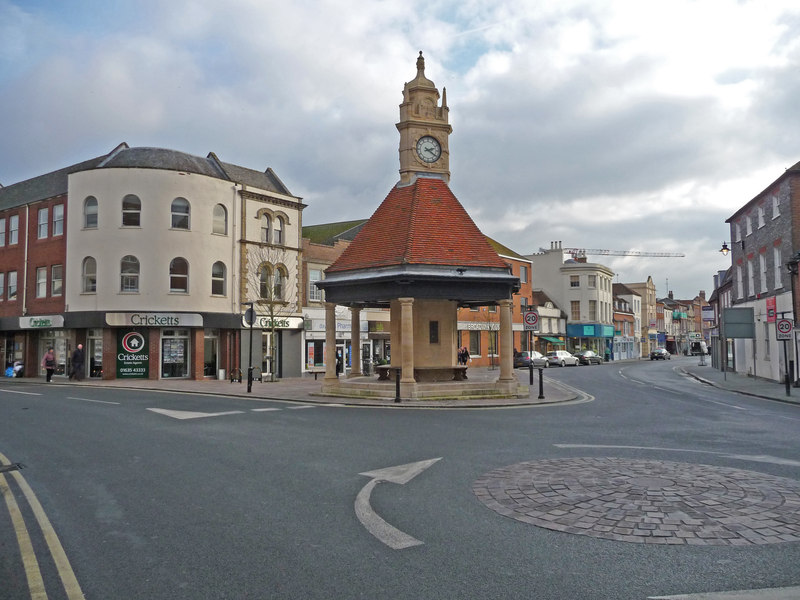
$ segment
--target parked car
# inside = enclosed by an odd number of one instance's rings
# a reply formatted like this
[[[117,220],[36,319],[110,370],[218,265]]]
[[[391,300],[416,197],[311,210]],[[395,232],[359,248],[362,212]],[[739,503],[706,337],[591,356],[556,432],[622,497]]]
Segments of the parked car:
[[[568,365],[575,366],[579,364],[578,358],[566,351],[560,350],[548,353],[547,357],[549,364],[553,366],[564,366]]]
[[[537,351],[520,351],[514,357],[514,361],[513,363],[515,368],[520,367],[529,368],[532,361],[535,368],[545,368],[549,367],[549,363],[546,357]]]
[[[584,350],[574,354],[574,356],[578,358],[580,364],[585,365],[598,364],[602,364],[604,361],[603,357],[602,357],[595,352],[591,350]]]
[[[666,349],[662,348],[657,348],[650,352],[650,360],[667,360],[667,359],[671,360],[671,355]]]

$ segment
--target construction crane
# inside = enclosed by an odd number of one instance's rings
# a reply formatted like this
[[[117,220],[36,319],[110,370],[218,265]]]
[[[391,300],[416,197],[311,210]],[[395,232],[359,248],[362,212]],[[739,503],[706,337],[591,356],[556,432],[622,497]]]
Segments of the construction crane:
[[[599,249],[577,248],[558,248],[574,257],[587,255],[620,256],[651,257],[685,257],[685,253],[657,252],[651,252],[632,250],[619,250]],[[540,252],[546,252],[546,248],[539,248]]]

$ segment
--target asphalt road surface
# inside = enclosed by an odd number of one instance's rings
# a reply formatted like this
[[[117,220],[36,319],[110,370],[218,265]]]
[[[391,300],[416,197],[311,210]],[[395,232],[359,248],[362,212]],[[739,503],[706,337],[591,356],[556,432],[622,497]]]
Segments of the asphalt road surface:
[[[39,587],[54,599],[178,599],[449,598],[626,599],[800,585],[800,407],[724,392],[679,374],[680,360],[547,369],[545,374],[592,395],[592,401],[549,406],[470,410],[351,408],[131,390],[36,384],[0,387],[0,542],[0,600],[36,598]]]

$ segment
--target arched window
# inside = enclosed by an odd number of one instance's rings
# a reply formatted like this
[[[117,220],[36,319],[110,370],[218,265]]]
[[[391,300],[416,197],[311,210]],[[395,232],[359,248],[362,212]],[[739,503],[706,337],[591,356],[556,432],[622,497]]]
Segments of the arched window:
[[[273,300],[278,301],[283,300],[284,288],[284,283],[286,279],[286,275],[282,267],[277,267],[274,274],[273,293]]]
[[[98,224],[98,203],[96,198],[92,196],[88,196],[84,202],[84,228],[89,229],[97,228]]]
[[[270,218],[268,215],[264,214],[261,218],[261,242],[266,243],[270,243],[270,225],[271,227]]]
[[[141,202],[139,198],[132,194],[124,196],[122,203],[122,227],[139,227],[140,225]]]
[[[261,267],[259,275],[259,297],[263,299],[272,299],[271,280],[271,269],[267,264]]]
[[[188,262],[183,258],[174,258],[170,264],[170,292],[184,293],[188,293],[189,287],[189,271]]]
[[[96,270],[96,260],[92,257],[87,257],[83,259],[82,268],[82,293],[96,293],[97,281]]]
[[[227,235],[227,210],[222,204],[216,204],[213,210],[213,216],[212,233],[217,234]]]
[[[139,293],[139,283],[140,265],[138,260],[135,256],[127,255],[121,259],[120,268],[120,291],[130,293]]]
[[[278,215],[274,220],[274,230],[273,243],[280,245],[284,244],[284,220]]]
[[[226,288],[226,268],[223,262],[216,262],[212,265],[211,282],[211,291],[212,295],[224,296]]]
[[[190,229],[190,205],[187,199],[179,197],[173,200],[171,207],[171,227],[174,229]]]

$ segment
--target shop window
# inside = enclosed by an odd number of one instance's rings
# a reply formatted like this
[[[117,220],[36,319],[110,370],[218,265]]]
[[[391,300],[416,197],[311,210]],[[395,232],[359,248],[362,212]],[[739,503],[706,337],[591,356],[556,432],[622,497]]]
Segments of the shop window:
[[[189,289],[189,271],[188,262],[183,258],[174,258],[170,264],[170,292],[181,293],[188,293]]]
[[[275,244],[282,245],[284,242],[284,220],[279,216],[274,219],[274,232],[273,243]]]
[[[52,235],[55,236],[63,235],[64,209],[64,204],[58,204],[53,207],[53,214]]]
[[[216,204],[213,210],[212,221],[213,219],[212,228],[212,233],[216,234],[227,235],[227,210],[222,204]]]
[[[261,232],[260,241],[263,243],[270,243],[270,233],[271,221],[268,215],[265,214],[261,216]]]
[[[226,268],[223,262],[216,262],[212,265],[211,288],[212,295],[224,296],[226,288]]]
[[[139,293],[139,285],[140,265],[138,260],[135,256],[127,255],[122,258],[120,266],[121,281],[120,284],[120,291],[124,293]]]
[[[171,227],[174,229],[190,230],[190,205],[187,199],[179,197],[173,200],[171,207]]]
[[[19,215],[13,215],[9,217],[9,245],[14,245],[18,243],[19,217]]]
[[[38,267],[36,270],[36,298],[42,298],[46,297],[47,287],[47,267]]]
[[[82,269],[82,293],[96,293],[97,282],[96,267],[96,260],[92,257],[87,257],[83,260]]]
[[[84,200],[84,209],[83,213],[84,217],[84,229],[96,229],[98,226],[98,203],[96,197],[90,196]]]
[[[141,201],[136,195],[128,194],[123,198],[122,205],[122,227],[140,227]]]
[[[38,222],[37,235],[38,239],[44,239],[48,237],[49,213],[49,209],[45,207],[38,210]]]
[[[190,350],[189,329],[164,329],[162,334],[161,363],[161,373],[164,378],[182,378],[189,376],[189,360]]]
[[[51,270],[51,296],[58,297],[62,295],[63,277],[63,266],[59,264],[60,265],[52,265]]]

